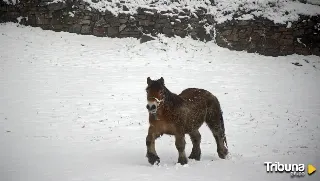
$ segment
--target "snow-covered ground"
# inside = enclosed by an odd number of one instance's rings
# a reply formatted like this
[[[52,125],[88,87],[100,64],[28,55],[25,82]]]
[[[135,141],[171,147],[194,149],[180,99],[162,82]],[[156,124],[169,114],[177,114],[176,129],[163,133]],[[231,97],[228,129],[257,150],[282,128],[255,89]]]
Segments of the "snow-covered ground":
[[[292,180],[289,173],[266,173],[264,162],[299,163],[312,164],[320,169],[320,96],[319,92],[320,58],[316,56],[305,56],[293,55],[275,58],[224,49],[211,42],[205,43],[189,39],[159,37],[158,40],[140,44],[138,40],[130,38],[122,39],[103,38],[65,33],[59,33],[9,23],[0,25],[0,155],[0,181],[104,181],[127,180],[178,181],[195,180],[209,181]],[[206,125],[200,128],[202,135],[202,159],[198,162],[190,160],[187,166],[177,165],[177,154],[173,137],[164,136],[156,141],[156,148],[161,159],[160,166],[150,166],[146,158],[145,138],[148,126],[145,93],[146,81],[148,76],[154,79],[164,77],[167,87],[172,91],[178,93],[189,87],[197,87],[209,90],[219,98],[224,112],[226,130],[230,154],[228,159],[222,160],[217,157],[215,141]],[[319,181],[319,172],[312,175],[297,179]],[[191,141],[187,139],[187,153],[191,152]],[[292,65],[298,61],[302,66]]]

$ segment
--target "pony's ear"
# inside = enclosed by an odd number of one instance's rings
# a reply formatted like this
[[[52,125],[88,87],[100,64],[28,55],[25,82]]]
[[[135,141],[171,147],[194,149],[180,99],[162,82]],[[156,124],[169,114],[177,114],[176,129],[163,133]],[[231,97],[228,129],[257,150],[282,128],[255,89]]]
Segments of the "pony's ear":
[[[147,84],[150,85],[152,81],[149,76],[147,79]]]
[[[162,76],[159,80],[159,81],[163,86],[164,84],[164,78]]]

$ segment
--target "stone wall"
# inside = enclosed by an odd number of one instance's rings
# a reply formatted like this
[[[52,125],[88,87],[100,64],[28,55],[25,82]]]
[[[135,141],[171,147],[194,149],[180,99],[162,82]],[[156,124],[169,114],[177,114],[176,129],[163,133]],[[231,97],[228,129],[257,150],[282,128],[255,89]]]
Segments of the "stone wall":
[[[210,36],[204,33],[204,22],[200,22],[204,19],[204,10],[198,10],[198,17],[196,17],[187,11],[172,15],[171,12],[157,12],[153,10],[145,9],[138,9],[138,13],[133,15],[123,13],[116,16],[107,11],[102,13],[92,9],[87,4],[82,1],[69,1],[66,3],[54,3],[48,4],[46,0],[25,0],[16,6],[8,5],[2,2],[0,10],[0,21],[16,21],[17,17],[28,17],[26,18],[22,18],[22,24],[40,27],[44,29],[48,29],[56,31],[66,31],[81,34],[92,34],[96,36],[120,37],[139,37],[144,33],[154,35],[162,33],[168,36],[172,36],[175,35],[183,37],[190,35],[195,38],[200,38],[201,40],[210,39]]]
[[[217,25],[216,27],[217,31],[217,36],[216,38],[217,44],[223,47],[227,47],[234,50],[245,50],[249,52],[257,52],[261,54],[274,56],[296,54],[308,55],[312,54],[320,56],[320,16],[315,17],[300,17],[300,21],[289,23],[286,25],[280,25],[264,19],[258,19],[254,21],[230,21],[226,23]]]
[[[134,37],[139,38],[144,34],[156,35],[160,33],[170,36],[178,36],[183,37],[187,36],[204,41],[214,40],[220,46],[235,50],[244,50],[250,52],[256,52],[265,55],[274,56],[294,54],[293,53],[308,55],[313,54],[320,56],[320,16],[314,17],[301,17],[299,21],[291,23],[291,25],[279,25],[265,19],[260,19],[244,21],[229,21],[221,24],[217,24],[211,15],[207,15],[205,9],[199,9],[196,13],[192,13],[185,9],[183,12],[158,12],[151,9],[138,9],[137,13],[132,15],[125,13],[120,14],[116,16],[107,11],[101,12],[91,9],[89,5],[80,0],[68,0],[67,3],[49,3],[53,0],[21,0],[17,5],[9,5],[0,0],[0,22],[20,22],[21,24],[39,27],[46,30],[61,31],[99,36],[118,37]],[[125,12],[128,9],[123,5],[119,4]]]

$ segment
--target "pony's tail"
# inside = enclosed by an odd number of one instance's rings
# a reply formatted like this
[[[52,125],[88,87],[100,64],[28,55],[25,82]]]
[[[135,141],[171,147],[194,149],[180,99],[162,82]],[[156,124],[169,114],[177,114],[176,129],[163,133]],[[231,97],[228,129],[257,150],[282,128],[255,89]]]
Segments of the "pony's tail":
[[[228,148],[226,136],[225,131],[224,121],[223,116],[223,112],[220,106],[220,117],[221,125],[223,133],[221,134],[223,134],[223,138],[227,148]]]

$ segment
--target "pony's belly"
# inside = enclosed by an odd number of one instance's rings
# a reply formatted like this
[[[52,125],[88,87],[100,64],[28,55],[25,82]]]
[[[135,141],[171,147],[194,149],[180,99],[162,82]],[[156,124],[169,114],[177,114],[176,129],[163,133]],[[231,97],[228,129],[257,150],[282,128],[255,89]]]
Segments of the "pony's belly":
[[[185,128],[185,132],[187,133],[191,133],[197,130],[202,126],[205,121],[206,117],[206,113],[202,113],[204,114],[198,114],[196,117],[194,113],[192,116],[191,116],[187,118],[186,119],[184,127]]]
[[[193,132],[197,130],[202,126],[203,122],[196,122],[198,123],[194,123],[188,124],[186,125],[185,130],[186,134],[192,133]]]
[[[166,130],[162,133],[164,134],[171,135],[175,135],[175,132],[168,130]]]

